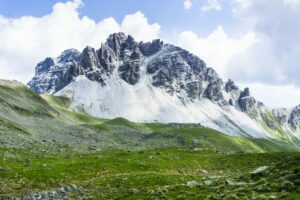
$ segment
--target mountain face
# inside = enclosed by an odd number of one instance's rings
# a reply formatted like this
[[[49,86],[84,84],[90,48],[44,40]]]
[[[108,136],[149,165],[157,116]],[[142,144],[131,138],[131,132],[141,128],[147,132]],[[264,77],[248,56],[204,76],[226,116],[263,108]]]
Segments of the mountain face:
[[[109,36],[105,43],[97,50],[91,47],[87,47],[81,52],[74,49],[65,50],[58,58],[48,58],[37,64],[35,75],[28,84],[31,89],[39,93],[47,93],[69,97],[72,101],[71,108],[84,111],[95,116],[107,118],[123,117],[133,121],[146,121],[151,122],[155,121],[168,122],[192,122],[199,123],[231,135],[238,135],[293,140],[300,136],[298,129],[300,128],[300,106],[293,109],[272,109],[268,108],[251,96],[248,88],[242,90],[231,80],[224,82],[218,75],[215,70],[207,66],[201,59],[185,50],[158,40],[150,42],[136,42],[132,36],[121,33],[116,33]]]

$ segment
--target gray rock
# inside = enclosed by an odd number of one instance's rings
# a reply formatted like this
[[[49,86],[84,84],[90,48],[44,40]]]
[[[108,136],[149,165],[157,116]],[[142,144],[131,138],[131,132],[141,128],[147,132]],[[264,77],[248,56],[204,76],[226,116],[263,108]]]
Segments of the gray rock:
[[[139,47],[144,56],[150,56],[156,53],[162,49],[163,43],[163,42],[158,39],[157,40],[153,40],[155,41],[145,43],[141,42],[139,43]]]
[[[205,184],[203,185],[210,186],[215,182],[211,180],[206,180],[203,182]]]
[[[87,46],[83,51],[81,57],[81,61],[82,67],[86,70],[93,70],[94,68],[98,68],[100,67],[100,63],[98,57],[98,56],[94,48]]]
[[[239,90],[239,88],[230,78],[225,84],[225,91],[228,92],[235,91]]]
[[[209,84],[206,89],[204,93],[204,96],[213,101],[219,101],[224,99],[223,96],[221,88],[222,87],[222,83],[221,79],[219,79]]]
[[[243,92],[242,91],[238,100],[239,105],[242,111],[247,112],[255,108],[256,102],[256,101],[251,95],[250,97],[250,92],[249,88],[245,88]]]
[[[300,105],[299,105],[294,108],[292,110],[288,120],[289,124],[296,129],[299,129],[300,127]]]
[[[197,186],[199,184],[195,181],[190,181],[188,182],[187,182],[186,186],[192,188]]]
[[[77,190],[78,188],[75,184],[71,184],[70,186],[73,190]]]
[[[59,188],[57,191],[59,194],[66,194],[67,193],[64,187]]]
[[[187,96],[192,99],[200,98],[201,95],[203,91],[202,84],[200,81],[194,81],[196,82],[191,82],[187,83],[185,87],[186,87]]]
[[[72,187],[68,186],[66,186],[65,189],[66,192],[71,192],[73,190]]]
[[[132,63],[125,63],[119,67],[119,71],[120,77],[128,83],[132,85],[136,84],[139,81],[140,77],[140,67],[138,63],[130,62]]]
[[[254,177],[252,178],[256,177],[263,176],[269,173],[269,166],[262,166],[258,168],[251,172],[250,171],[251,177]]]
[[[139,189],[133,188],[131,190],[132,193],[139,193],[141,191],[137,190]]]

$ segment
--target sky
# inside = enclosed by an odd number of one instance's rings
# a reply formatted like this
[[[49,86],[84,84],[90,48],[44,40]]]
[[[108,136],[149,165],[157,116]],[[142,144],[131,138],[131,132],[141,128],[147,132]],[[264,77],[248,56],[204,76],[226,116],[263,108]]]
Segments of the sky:
[[[0,78],[7,79],[13,79],[26,83],[33,77],[36,64],[46,57],[57,57],[64,49],[73,48],[81,50],[87,45],[99,48],[110,33],[122,31],[133,36],[138,41],[149,41],[158,38],[188,50],[205,61],[209,67],[213,67],[224,80],[231,78],[243,88],[248,86],[253,96],[267,105],[273,107],[292,107],[300,104],[300,22],[300,0],[171,0],[39,0],[28,0],[24,1],[16,0],[0,0]]]

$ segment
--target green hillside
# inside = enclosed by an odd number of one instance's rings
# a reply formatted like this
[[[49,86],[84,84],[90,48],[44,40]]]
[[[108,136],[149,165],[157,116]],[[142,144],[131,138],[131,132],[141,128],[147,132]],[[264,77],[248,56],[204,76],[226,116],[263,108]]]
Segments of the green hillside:
[[[299,141],[291,143],[284,141],[242,137],[232,137],[209,128],[196,124],[190,124],[134,123],[122,118],[110,119],[101,119],[93,117],[83,112],[79,113],[69,109],[70,100],[64,97],[58,97],[36,94],[20,83],[0,80],[0,199],[25,195],[43,195],[34,192],[49,192],[69,185],[70,191],[57,196],[58,199],[67,196],[71,199],[82,197],[89,199],[239,199],[297,199],[300,194],[298,188],[300,183],[299,168],[300,164]],[[267,166],[266,170],[257,176],[253,177],[250,172],[262,166]],[[77,185],[72,190],[71,184]]]

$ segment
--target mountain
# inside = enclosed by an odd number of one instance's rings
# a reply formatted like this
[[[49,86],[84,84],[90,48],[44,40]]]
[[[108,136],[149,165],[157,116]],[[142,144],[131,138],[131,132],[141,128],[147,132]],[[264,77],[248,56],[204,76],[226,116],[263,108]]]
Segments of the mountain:
[[[85,152],[91,149],[105,150],[110,148],[117,149],[142,150],[148,149],[172,147],[182,147],[207,149],[226,153],[233,152],[259,152],[282,151],[294,151],[299,150],[300,146],[294,146],[287,142],[256,138],[238,137],[229,136],[212,129],[204,127],[199,124],[183,124],[171,123],[167,124],[157,123],[134,123],[122,118],[108,119],[102,119],[93,117],[85,113],[75,112],[69,109],[71,103],[69,99],[64,97],[57,97],[45,94],[41,95],[34,92],[21,83],[14,81],[8,81],[0,80],[0,140],[1,148],[31,148],[46,149],[50,152],[55,152],[62,149],[71,149],[75,151]]]
[[[204,126],[209,127],[233,136],[245,136],[293,141],[300,139],[300,106],[290,109],[273,109],[266,107],[263,103],[256,100],[250,93],[249,88],[241,90],[232,80],[224,81],[220,78],[214,69],[207,67],[204,61],[187,51],[173,45],[167,44],[160,40],[155,40],[151,42],[136,42],[132,36],[114,32],[98,50],[88,46],[81,52],[74,49],[65,50],[58,58],[48,58],[37,64],[35,75],[28,84],[31,89],[39,93],[48,93],[57,96],[65,96],[71,99],[70,108],[76,111],[83,111],[97,117],[106,118],[122,117],[135,122],[156,122],[199,123]]]

